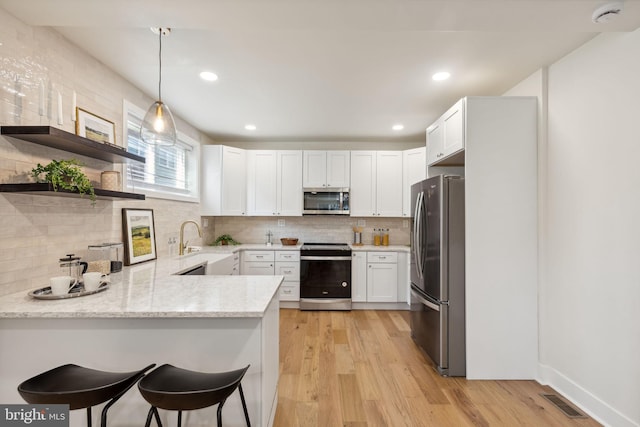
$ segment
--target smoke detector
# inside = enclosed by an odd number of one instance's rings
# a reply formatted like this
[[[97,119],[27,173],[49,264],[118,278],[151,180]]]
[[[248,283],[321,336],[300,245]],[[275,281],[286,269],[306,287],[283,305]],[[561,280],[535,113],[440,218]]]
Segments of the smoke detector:
[[[602,6],[598,8],[593,12],[592,17],[592,21],[595,23],[607,23],[618,17],[621,13],[623,9],[623,2],[614,2]]]

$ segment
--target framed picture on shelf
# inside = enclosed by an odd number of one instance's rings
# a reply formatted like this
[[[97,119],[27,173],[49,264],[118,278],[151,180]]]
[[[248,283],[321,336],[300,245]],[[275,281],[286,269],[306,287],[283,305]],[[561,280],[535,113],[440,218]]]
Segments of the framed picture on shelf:
[[[78,107],[76,109],[76,135],[98,142],[115,145],[115,123],[93,114]]]
[[[124,260],[126,266],[156,259],[156,248],[154,218],[152,209],[136,209],[122,208],[122,222],[124,246],[125,247]]]

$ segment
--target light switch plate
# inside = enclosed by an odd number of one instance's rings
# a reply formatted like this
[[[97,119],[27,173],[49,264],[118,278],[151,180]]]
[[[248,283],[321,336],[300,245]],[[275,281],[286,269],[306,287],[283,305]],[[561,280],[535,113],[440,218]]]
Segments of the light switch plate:
[[[285,220],[283,219],[279,219],[278,222],[278,226],[280,227],[284,227],[285,225]]]
[[[366,226],[366,220],[362,219],[359,219],[357,222],[357,226],[362,227]]]
[[[407,220],[403,220],[403,228],[408,228],[409,226],[409,221]]]

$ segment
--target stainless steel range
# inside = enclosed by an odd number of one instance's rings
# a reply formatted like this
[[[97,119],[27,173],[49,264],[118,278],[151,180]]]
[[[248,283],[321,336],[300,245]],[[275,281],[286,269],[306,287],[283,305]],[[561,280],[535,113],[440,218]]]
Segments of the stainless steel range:
[[[351,310],[351,249],[347,243],[304,243],[301,248],[300,279],[300,310]]]

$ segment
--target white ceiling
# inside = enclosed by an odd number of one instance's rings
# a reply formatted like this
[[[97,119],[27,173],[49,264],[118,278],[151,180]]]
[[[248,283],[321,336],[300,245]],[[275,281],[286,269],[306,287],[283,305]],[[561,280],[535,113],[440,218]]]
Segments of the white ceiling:
[[[590,19],[595,8],[611,2],[586,0],[247,0],[0,0],[0,6],[29,25],[52,27],[154,98],[157,98],[158,40],[148,27],[172,27],[172,34],[163,40],[163,99],[175,113],[217,141],[250,140],[292,141],[423,141],[425,128],[458,98],[467,95],[499,95],[538,69],[549,65],[602,31],[633,31],[640,26],[640,0],[625,0],[623,16],[607,24],[594,24]],[[205,84],[197,75],[206,68],[219,74],[219,81]],[[442,69],[452,73],[451,80],[434,83],[430,75]],[[404,123],[401,133],[390,130],[394,123]],[[258,130],[250,132],[243,128],[246,123],[254,123]]]

